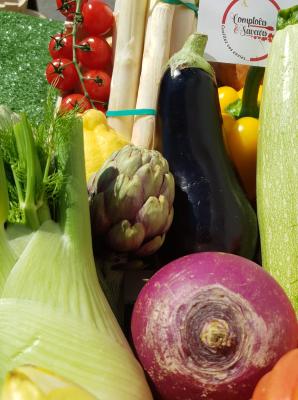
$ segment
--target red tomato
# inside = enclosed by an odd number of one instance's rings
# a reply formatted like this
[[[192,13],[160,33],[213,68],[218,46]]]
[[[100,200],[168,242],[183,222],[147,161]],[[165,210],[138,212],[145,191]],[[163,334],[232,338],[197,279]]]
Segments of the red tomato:
[[[64,58],[56,59],[52,60],[52,62],[48,63],[46,70],[46,78],[49,83],[53,86],[63,91],[67,91],[74,88],[78,81],[78,75],[75,67],[71,60]]]
[[[84,4],[82,8],[83,23],[84,29],[92,35],[102,35],[110,31],[114,23],[114,18],[112,10],[109,6],[100,0],[88,0],[88,2]]]
[[[58,11],[67,18],[71,20],[73,19],[76,11],[76,0],[56,0],[57,7]],[[86,3],[87,0],[83,0],[82,4]]]
[[[92,100],[96,100],[102,102],[107,102],[109,98],[110,93],[110,89],[111,79],[109,75],[103,71],[99,70],[91,70],[87,72],[83,75],[85,87],[89,95]]]
[[[107,111],[107,103],[98,102],[94,101],[93,103],[96,109],[103,112],[104,113],[108,112]]]
[[[89,35],[89,33],[84,29],[83,24],[78,24],[77,27],[77,42],[78,42],[88,37]]]
[[[77,54],[78,60],[82,65],[91,69],[104,69],[110,65],[112,60],[112,50],[106,40],[99,37],[91,36],[81,41],[78,45],[82,47],[77,49]]]
[[[72,59],[73,53],[72,55],[73,49],[72,42],[73,40],[71,35],[68,35],[64,33],[58,33],[51,37],[51,40],[49,44],[49,51],[52,58],[63,58]]]
[[[60,111],[63,113],[67,112],[73,109],[74,109],[78,110],[76,111],[81,113],[91,108],[93,108],[92,107],[89,101],[84,95],[75,93],[76,94],[71,94],[63,98],[60,107]]]

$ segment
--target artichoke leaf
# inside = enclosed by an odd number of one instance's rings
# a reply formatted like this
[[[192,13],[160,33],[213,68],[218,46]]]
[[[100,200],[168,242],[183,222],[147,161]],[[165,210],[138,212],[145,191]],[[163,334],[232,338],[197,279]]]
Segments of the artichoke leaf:
[[[162,195],[158,197],[150,196],[146,202],[140,210],[137,216],[137,220],[143,224],[146,233],[146,237],[150,238],[160,234],[164,232],[164,228],[168,222],[168,218],[170,211],[168,200]]]
[[[169,204],[173,204],[174,200],[175,192],[175,182],[174,178],[172,174],[167,173],[163,175],[165,176],[164,177],[161,189],[159,194],[162,195],[163,195],[168,199],[169,203]]]
[[[142,188],[142,183],[139,177],[135,175],[131,178],[124,174],[120,174],[106,192],[105,197],[108,214],[111,220],[112,224],[119,222],[124,219],[131,220],[136,216],[137,212],[143,204],[143,199],[141,195],[139,195],[143,193]]]
[[[117,153],[117,157],[114,160],[114,165],[116,169],[118,169],[119,173],[125,171],[125,174],[129,176],[129,177],[133,177],[139,168],[143,165],[141,152],[136,148],[136,149],[131,146],[127,145],[129,146],[125,146],[122,150]]]
[[[158,176],[158,179],[156,179],[155,174],[151,165],[147,163],[141,167],[139,169],[136,173],[136,174],[139,178],[142,184],[143,199],[142,203],[147,200],[149,196],[154,196],[158,195],[160,186],[162,181],[162,176]]]
[[[144,241],[145,237],[145,231],[144,227],[142,223],[136,223],[132,226],[128,220],[125,220],[112,227],[108,234],[108,240],[110,247],[119,251],[125,252],[134,251],[138,249]]]
[[[96,234],[101,234],[105,233],[108,229],[110,225],[110,221],[108,216],[106,212],[105,201],[103,192],[100,192],[93,198],[90,210],[92,220],[97,222],[92,224],[93,232]]]
[[[151,240],[142,245],[138,251],[136,253],[139,257],[149,256],[153,254],[163,245],[165,238],[165,234],[158,236],[155,237]]]

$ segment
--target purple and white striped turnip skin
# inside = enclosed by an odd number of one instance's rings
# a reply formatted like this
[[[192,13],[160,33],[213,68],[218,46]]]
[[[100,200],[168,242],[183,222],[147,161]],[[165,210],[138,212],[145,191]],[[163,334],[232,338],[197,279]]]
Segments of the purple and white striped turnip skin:
[[[269,370],[283,354],[297,346],[298,342],[298,326],[294,311],[285,293],[272,277],[256,264],[244,258],[230,254],[211,252],[193,254],[176,260],[165,266],[153,276],[141,291],[135,305],[132,318],[132,334],[135,347],[140,360],[153,383],[161,400],[249,400],[257,381]]]

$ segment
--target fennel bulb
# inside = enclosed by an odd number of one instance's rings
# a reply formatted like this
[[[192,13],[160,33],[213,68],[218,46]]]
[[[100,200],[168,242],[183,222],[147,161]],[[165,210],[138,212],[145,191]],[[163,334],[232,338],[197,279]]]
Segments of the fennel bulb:
[[[4,160],[5,171],[2,175],[9,184],[9,220],[15,223],[10,229],[17,230],[16,239],[21,239],[21,226],[26,232],[22,250],[15,252],[9,242],[9,236],[2,227],[3,234],[0,238],[0,247],[6,244],[13,254],[17,254],[17,259],[4,282],[0,304],[0,388],[8,371],[28,363],[46,369],[79,385],[99,399],[147,400],[152,398],[142,370],[134,356],[101,289],[97,278],[92,250],[90,221],[84,162],[82,120],[73,114],[56,115],[51,110],[46,114],[44,123],[37,127],[32,127],[24,114],[13,127],[0,132],[0,156]],[[4,203],[2,194],[1,201],[4,210]]]

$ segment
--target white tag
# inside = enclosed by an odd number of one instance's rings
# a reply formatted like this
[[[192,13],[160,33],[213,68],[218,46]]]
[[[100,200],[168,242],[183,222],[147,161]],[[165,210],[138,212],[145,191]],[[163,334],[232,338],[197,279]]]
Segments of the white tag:
[[[268,55],[269,47],[275,33],[275,29],[277,18],[277,14],[279,10],[297,5],[297,0],[200,0],[198,23],[198,31],[208,35],[208,41],[205,54],[206,58],[210,61],[261,66],[265,66]]]

